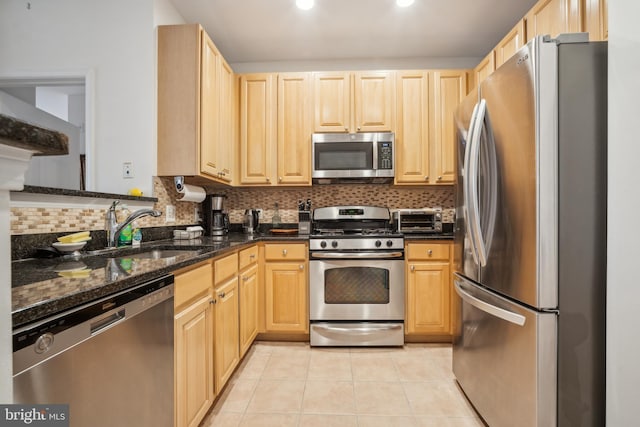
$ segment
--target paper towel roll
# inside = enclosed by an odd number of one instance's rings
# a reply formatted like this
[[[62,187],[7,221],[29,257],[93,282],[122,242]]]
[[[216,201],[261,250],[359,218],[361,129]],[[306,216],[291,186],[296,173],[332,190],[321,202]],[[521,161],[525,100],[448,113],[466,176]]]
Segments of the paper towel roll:
[[[184,184],[176,188],[178,192],[184,196],[177,201],[192,202],[202,202],[206,196],[206,192],[204,188],[194,185]]]

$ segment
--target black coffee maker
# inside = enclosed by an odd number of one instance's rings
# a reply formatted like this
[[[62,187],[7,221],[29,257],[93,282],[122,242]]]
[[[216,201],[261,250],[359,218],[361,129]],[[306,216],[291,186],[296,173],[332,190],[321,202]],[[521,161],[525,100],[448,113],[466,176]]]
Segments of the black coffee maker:
[[[205,235],[210,236],[223,236],[227,234],[229,229],[229,218],[227,213],[223,212],[223,202],[226,197],[225,195],[217,194],[210,195],[207,195],[203,203],[203,211]]]

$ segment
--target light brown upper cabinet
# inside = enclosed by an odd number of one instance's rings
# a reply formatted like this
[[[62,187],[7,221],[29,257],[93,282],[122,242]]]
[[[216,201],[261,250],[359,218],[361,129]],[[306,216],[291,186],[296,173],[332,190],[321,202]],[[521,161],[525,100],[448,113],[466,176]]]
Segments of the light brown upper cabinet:
[[[313,104],[312,100],[311,73],[287,73],[278,75],[277,126],[277,183],[281,185],[311,185],[311,144]]]
[[[312,94],[310,73],[285,73],[283,74],[248,74],[240,76],[240,183],[244,185],[311,185],[311,163],[310,152],[311,144]]]
[[[476,87],[480,85],[484,79],[490,75],[496,69],[495,56],[495,52],[493,49],[474,69],[474,82]]]
[[[315,115],[314,128],[315,132],[373,132],[392,131],[394,127],[395,102],[394,97],[394,73],[389,71],[367,71],[363,72],[314,72],[314,91]]]
[[[233,72],[206,33],[198,24],[158,26],[158,175],[163,176],[183,175],[204,183],[213,181],[229,184],[232,180],[233,151],[227,148],[235,145],[235,115],[233,111]]]
[[[466,94],[466,72],[461,70],[440,70],[433,73],[434,79],[435,134],[434,147],[433,175],[435,176],[435,183],[444,184],[453,184],[455,179],[455,152],[456,134],[454,126],[454,111]]]
[[[523,18],[516,25],[498,44],[494,49],[495,55],[495,66],[496,70],[500,66],[516,53],[525,43],[525,23]]]
[[[276,138],[277,132],[275,119],[277,96],[275,87],[276,74],[246,74],[240,76],[240,184],[254,184],[269,185],[273,183],[273,177],[275,173],[276,151]]]
[[[580,2],[582,0],[539,0],[525,16],[526,26],[526,33],[527,41],[532,39],[537,35],[544,35],[548,34],[554,37],[561,33],[580,32],[582,28],[582,20]]]
[[[608,0],[585,0],[584,21],[584,27],[582,30],[589,33],[590,40],[595,41],[608,40]]]
[[[430,148],[432,147],[433,134],[432,129],[433,115],[433,79],[429,72],[421,70],[415,71],[397,71],[396,76],[397,105],[396,130],[395,141],[396,149],[395,184],[422,184],[429,183],[431,162]]]

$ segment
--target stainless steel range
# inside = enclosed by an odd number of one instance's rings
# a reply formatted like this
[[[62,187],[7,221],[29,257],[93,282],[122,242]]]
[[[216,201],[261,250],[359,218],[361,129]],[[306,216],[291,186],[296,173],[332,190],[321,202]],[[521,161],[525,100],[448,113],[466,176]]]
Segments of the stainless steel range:
[[[310,294],[310,341],[312,346],[400,346],[404,344],[405,291],[404,284],[404,239],[402,234],[392,233],[390,225],[390,213],[388,208],[369,206],[334,206],[315,209],[313,215],[313,231],[310,237]]]

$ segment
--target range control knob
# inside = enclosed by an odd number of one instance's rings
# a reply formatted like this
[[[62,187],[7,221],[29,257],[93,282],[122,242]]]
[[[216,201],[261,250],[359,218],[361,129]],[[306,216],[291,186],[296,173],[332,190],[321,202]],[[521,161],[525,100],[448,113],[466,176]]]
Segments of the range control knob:
[[[386,244],[388,248],[389,247],[392,247],[393,245],[393,241],[391,240],[387,240]]]
[[[380,240],[376,240],[375,242],[375,246],[377,247],[381,247],[382,243]]]
[[[320,244],[321,248],[324,248],[322,249],[326,248],[327,244],[326,241],[321,241]]]
[[[331,244],[333,248],[337,248],[338,246],[338,242],[334,240]]]

